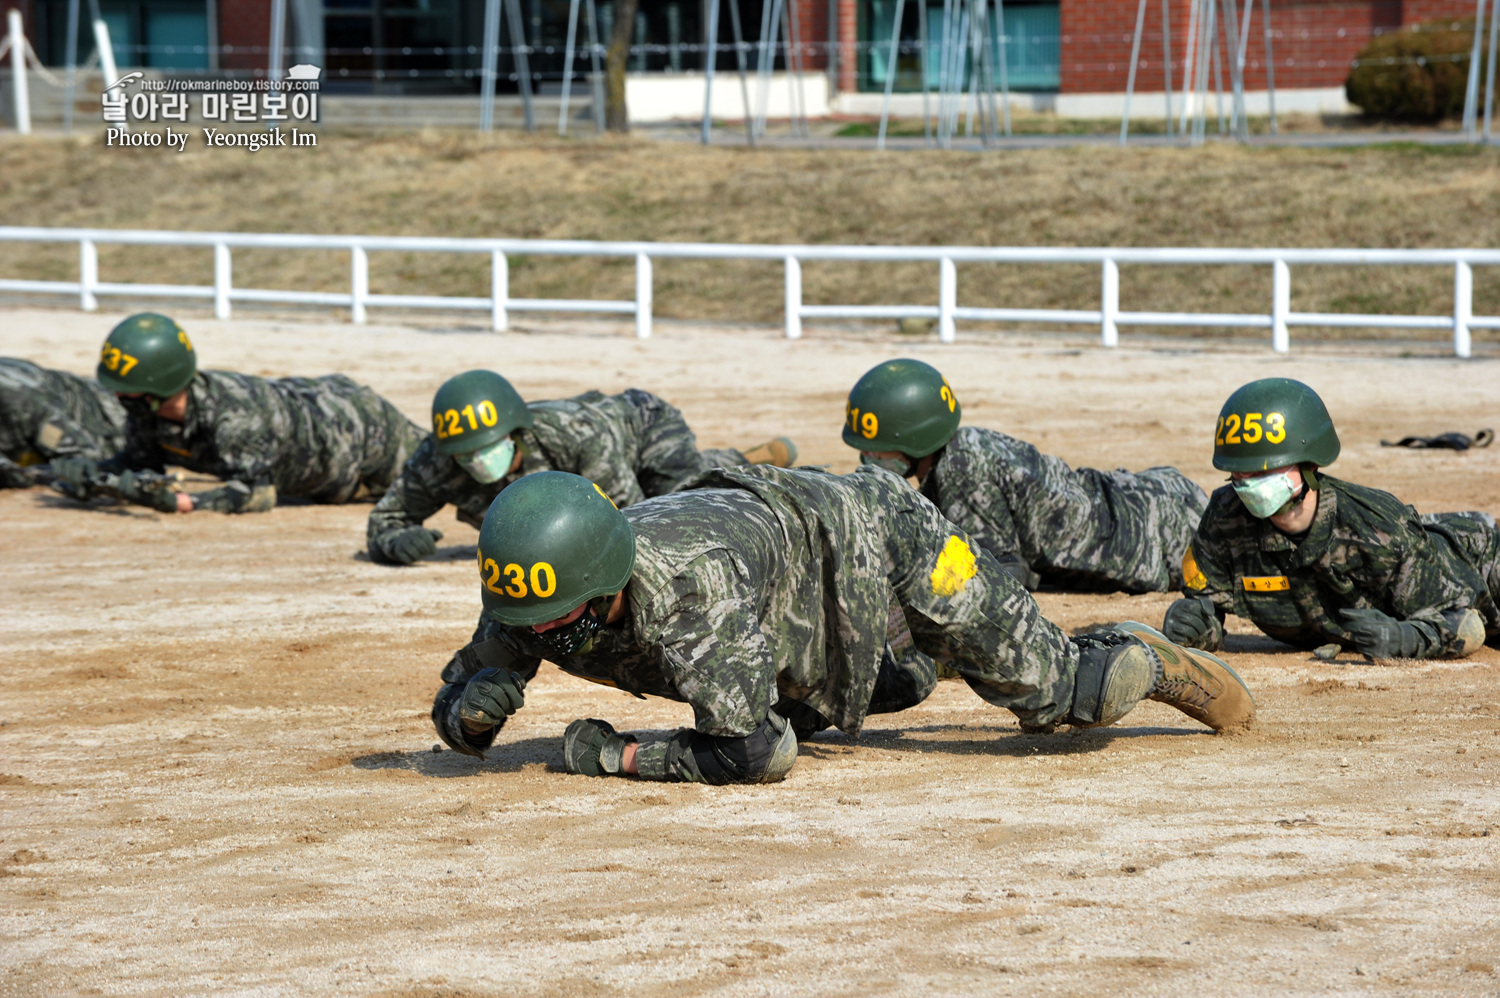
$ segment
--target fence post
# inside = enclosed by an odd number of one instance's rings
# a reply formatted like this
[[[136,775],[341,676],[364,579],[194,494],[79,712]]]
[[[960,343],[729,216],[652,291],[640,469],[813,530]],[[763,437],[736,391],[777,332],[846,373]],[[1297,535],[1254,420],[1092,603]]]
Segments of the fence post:
[[[1455,263],[1455,292],[1453,325],[1454,335],[1454,352],[1457,357],[1469,358],[1471,354],[1470,321],[1472,317],[1472,269],[1468,261],[1460,260]]]
[[[356,245],[351,248],[351,319],[354,324],[365,324],[367,320],[366,309],[366,299],[369,292],[367,252],[362,245]]]
[[[636,336],[640,339],[650,338],[652,323],[652,296],[653,292],[652,265],[649,256],[639,252],[636,256]]]
[[[27,41],[23,32],[22,16],[19,9],[11,8],[7,15],[11,57],[15,123],[18,134],[27,135],[31,134],[31,123],[27,69]]]
[[[1282,354],[1289,353],[1289,335],[1287,320],[1290,309],[1290,283],[1289,268],[1284,260],[1276,259],[1273,264],[1273,296],[1272,311],[1273,351]]]
[[[214,245],[214,311],[216,319],[227,320],[231,315],[230,293],[232,284],[232,265],[230,249],[227,244],[221,242]]]
[[[92,240],[84,239],[80,241],[80,309],[89,312],[97,311],[98,304],[94,289],[98,282],[98,267],[97,248]]]
[[[785,293],[786,337],[790,339],[801,339],[802,329],[800,311],[802,304],[802,277],[800,263],[797,258],[789,256],[785,258]]]
[[[1113,259],[1107,258],[1103,261],[1102,274],[1101,334],[1102,345],[1107,348],[1115,348],[1118,344],[1119,280],[1118,266]]]
[[[954,311],[956,304],[956,268],[952,259],[944,256],[940,262],[939,329],[939,342],[952,343],[956,338]]]
[[[508,327],[508,319],[507,304],[509,295],[508,288],[508,259],[503,251],[492,251],[491,265],[492,277],[491,316],[493,332],[504,332]]]

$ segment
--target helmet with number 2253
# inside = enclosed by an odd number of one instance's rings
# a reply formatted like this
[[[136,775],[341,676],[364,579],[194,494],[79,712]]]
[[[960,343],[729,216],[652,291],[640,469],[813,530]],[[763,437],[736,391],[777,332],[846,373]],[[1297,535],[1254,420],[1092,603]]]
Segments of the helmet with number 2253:
[[[1322,467],[1331,464],[1340,454],[1340,443],[1327,408],[1314,390],[1305,384],[1291,379],[1278,377],[1254,381],[1235,391],[1222,406],[1216,425],[1214,439],[1213,467],[1228,472],[1257,472],[1296,464],[1309,463]]]

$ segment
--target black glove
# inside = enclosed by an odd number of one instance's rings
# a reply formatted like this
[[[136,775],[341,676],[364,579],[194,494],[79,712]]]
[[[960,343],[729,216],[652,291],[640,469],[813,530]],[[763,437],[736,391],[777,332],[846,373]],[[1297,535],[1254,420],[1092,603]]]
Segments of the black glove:
[[[1409,658],[1420,657],[1424,642],[1422,633],[1415,625],[1397,620],[1374,608],[1351,609],[1340,609],[1344,625],[1359,652],[1376,659]]]
[[[380,535],[375,539],[379,552],[388,561],[396,564],[407,565],[436,552],[437,548],[436,541],[443,537],[442,532],[419,526],[412,526]]]
[[[0,458],[0,488],[27,488],[37,484],[36,474],[34,470],[14,463],[5,458]]]
[[[1171,641],[1190,647],[1211,650],[1219,645],[1220,641],[1215,639],[1222,626],[1212,600],[1208,597],[1186,597],[1177,601],[1168,607],[1163,622],[1162,633]]]
[[[1011,553],[997,557],[998,566],[1029,591],[1035,591],[1040,586],[1040,578],[1018,554]]]
[[[492,745],[499,729],[495,726],[478,733],[467,732],[458,714],[465,688],[462,683],[450,683],[443,686],[434,701],[432,712],[432,719],[437,732],[442,741],[455,751],[478,758],[483,758],[483,752]]]
[[[84,500],[91,496],[90,483],[99,473],[98,462],[91,458],[79,457],[69,457],[51,461],[51,468],[55,477],[54,486],[58,491],[75,499]]]
[[[579,719],[569,724],[564,737],[564,759],[567,772],[591,776],[624,775],[623,757],[625,746],[637,742],[633,735],[618,735],[608,722],[596,719]]]
[[[520,675],[496,668],[486,668],[475,674],[466,684],[459,702],[458,715],[466,731],[472,734],[501,726],[507,717],[523,706],[525,681]]]
[[[162,483],[159,476],[152,476],[159,487],[152,488],[142,484],[141,479],[134,471],[126,470],[119,475],[115,488],[121,499],[165,512],[177,512],[176,491],[167,483]]]

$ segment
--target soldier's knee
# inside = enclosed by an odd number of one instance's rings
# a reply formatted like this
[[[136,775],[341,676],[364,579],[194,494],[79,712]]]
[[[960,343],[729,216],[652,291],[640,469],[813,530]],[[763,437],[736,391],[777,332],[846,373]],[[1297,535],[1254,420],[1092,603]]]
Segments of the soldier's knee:
[[[744,737],[731,738],[694,734],[691,738],[689,748],[697,775],[703,782],[716,785],[777,782],[784,778],[795,762],[797,754],[797,740],[792,725],[778,713],[773,712],[752,732]]]

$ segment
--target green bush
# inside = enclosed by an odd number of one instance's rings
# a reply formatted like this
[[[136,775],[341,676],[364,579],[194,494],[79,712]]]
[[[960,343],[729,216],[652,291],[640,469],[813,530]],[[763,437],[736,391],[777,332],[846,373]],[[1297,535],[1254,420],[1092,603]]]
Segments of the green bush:
[[[1462,115],[1473,40],[1474,20],[1446,20],[1425,22],[1377,36],[1359,52],[1345,84],[1347,99],[1369,116],[1393,120],[1431,122]]]

